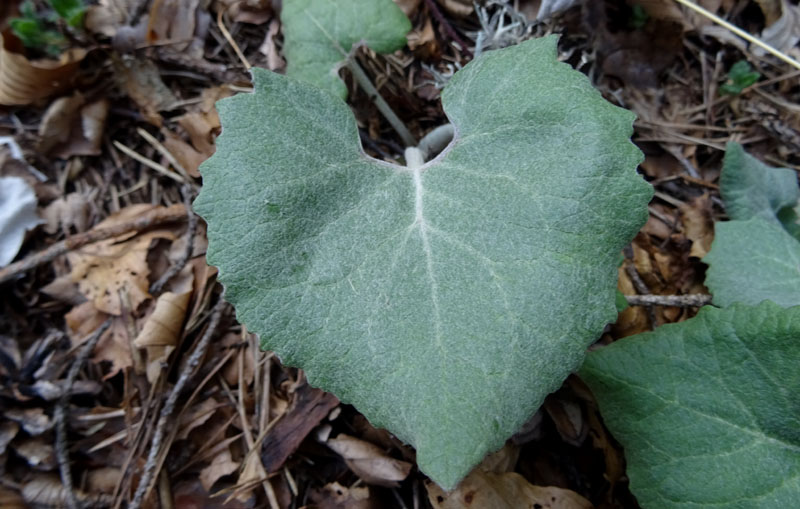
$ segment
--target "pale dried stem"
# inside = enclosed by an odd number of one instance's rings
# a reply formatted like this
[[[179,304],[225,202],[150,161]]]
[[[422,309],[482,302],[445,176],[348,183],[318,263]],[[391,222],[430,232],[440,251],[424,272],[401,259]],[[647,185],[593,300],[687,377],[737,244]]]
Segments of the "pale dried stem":
[[[347,57],[347,67],[351,72],[358,84],[375,104],[379,111],[383,115],[400,137],[405,145],[411,147],[417,144],[416,140],[399,117],[395,113],[382,97],[369,78],[356,60],[354,54]]]
[[[701,307],[711,303],[712,299],[712,295],[702,294],[670,295],[651,295],[626,295],[625,297],[629,305],[634,306],[651,306],[656,305],[674,307]]]

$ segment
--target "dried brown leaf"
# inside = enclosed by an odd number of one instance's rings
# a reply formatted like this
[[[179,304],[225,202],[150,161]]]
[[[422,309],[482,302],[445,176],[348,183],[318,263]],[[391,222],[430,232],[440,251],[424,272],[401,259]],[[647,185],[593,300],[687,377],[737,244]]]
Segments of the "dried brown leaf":
[[[147,255],[154,239],[174,240],[176,236],[172,231],[165,229],[149,231],[138,235],[134,232],[95,243],[67,254],[67,258],[72,267],[71,278],[79,284],[79,289],[94,306],[97,310],[119,317],[127,306],[123,299],[129,299],[130,308],[134,310],[149,297],[149,290]],[[107,228],[119,223],[126,222],[156,207],[144,203],[127,207],[96,225],[95,229]]]
[[[191,267],[187,265],[171,282],[173,291],[167,291],[158,297],[153,311],[146,319],[142,328],[134,341],[134,347],[146,349],[147,359],[147,378],[150,383],[154,384],[167,364],[167,360],[178,344],[187,309],[192,293],[194,276]]]
[[[91,211],[93,203],[97,193],[94,190],[88,193],[73,192],[50,203],[44,210],[41,215],[46,223],[44,228],[47,233],[53,234],[60,230],[65,234],[71,234],[73,226],[75,232],[78,233],[86,231],[89,225]]]
[[[412,467],[411,463],[396,459],[391,457],[382,450],[373,444],[341,433],[335,438],[329,439],[326,444],[343,458],[352,471],[367,483],[383,486],[392,487],[398,486],[400,481],[404,480],[408,475]]]
[[[707,193],[683,205],[680,209],[683,226],[683,230],[686,237],[692,241],[690,256],[699,258],[703,258],[710,250],[714,237],[714,231],[712,211],[712,204],[710,195]]]
[[[533,507],[544,509],[592,509],[593,505],[583,497],[573,491],[552,486],[546,487],[532,485],[522,476],[513,472],[498,474],[486,472],[476,468],[453,492],[446,492],[430,481],[426,482],[429,500],[434,509],[475,509],[482,508],[505,509],[529,509]]]
[[[80,64],[87,52],[80,48],[71,49],[62,54],[58,60],[29,60],[24,54],[24,48],[20,40],[12,34],[10,30],[5,30],[0,35],[0,104],[7,105],[24,105],[43,99],[66,89],[70,84]]]
[[[138,106],[145,119],[153,125],[160,126],[163,122],[159,112],[172,109],[177,102],[177,98],[162,80],[157,65],[152,61],[139,58],[127,57],[112,58],[114,69],[114,76],[118,85]]]
[[[761,36],[762,41],[784,52],[788,52],[800,42],[800,6],[791,4],[786,0],[781,0],[781,16],[775,21],[762,31]],[[754,54],[762,56],[767,52],[758,46],[751,49]]]
[[[311,500],[317,509],[378,509],[382,506],[380,502],[371,497],[370,490],[368,486],[345,487],[337,482],[327,484],[320,489],[314,489],[311,493]]]
[[[238,470],[240,466],[239,462],[233,460],[229,448],[226,447],[216,455],[208,466],[202,469],[199,475],[199,479],[206,491],[210,492],[214,483],[222,477],[232,474]]]

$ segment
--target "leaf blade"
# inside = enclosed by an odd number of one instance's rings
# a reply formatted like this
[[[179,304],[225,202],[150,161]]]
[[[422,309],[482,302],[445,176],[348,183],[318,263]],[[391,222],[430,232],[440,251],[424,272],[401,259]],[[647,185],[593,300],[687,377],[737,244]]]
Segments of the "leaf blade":
[[[617,253],[645,221],[651,188],[632,170],[642,157],[629,140],[633,115],[604,102],[585,77],[556,61],[554,37],[486,54],[460,71],[443,94],[444,108],[456,127],[456,138],[444,153],[415,172],[369,158],[361,152],[355,123],[345,104],[309,84],[255,69],[255,94],[223,100],[219,111],[225,127],[215,156],[201,167],[206,182],[195,207],[209,224],[209,262],[220,267],[220,276],[240,319],[288,364],[303,367],[312,383],[355,405],[375,426],[385,427],[417,448],[419,467],[444,487],[452,487],[488,452],[501,446],[580,362],[586,347],[615,315]],[[519,66],[527,70],[500,87],[512,101],[487,105],[501,122],[487,122],[487,115],[470,111],[504,72]],[[589,125],[570,134],[566,127],[589,117]],[[552,94],[543,76],[561,85]],[[578,146],[575,150],[561,150],[562,142]],[[620,207],[620,195],[631,201]]]
[[[663,326],[652,332],[625,338],[589,354],[579,373],[595,394],[607,425],[625,448],[632,491],[644,507],[678,508],[693,505],[713,505],[720,508],[747,507],[777,508],[791,506],[800,494],[800,400],[796,396],[800,381],[796,368],[800,355],[795,343],[800,332],[800,307],[784,309],[769,301],[753,307],[737,304],[725,309],[706,307],[692,320]]]

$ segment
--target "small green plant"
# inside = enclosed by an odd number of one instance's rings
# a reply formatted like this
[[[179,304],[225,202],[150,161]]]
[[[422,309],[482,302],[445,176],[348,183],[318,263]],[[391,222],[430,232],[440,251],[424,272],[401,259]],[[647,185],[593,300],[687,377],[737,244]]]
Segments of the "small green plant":
[[[740,60],[733,65],[729,71],[727,80],[719,87],[720,93],[724,95],[737,95],[741,94],[743,90],[757,82],[761,76],[758,72],[753,70],[749,63],[745,60]]]
[[[642,5],[638,4],[634,4],[631,8],[631,14],[629,20],[629,24],[632,28],[639,29],[643,28],[647,23],[650,17],[647,12]]]
[[[73,29],[81,28],[86,10],[83,0],[46,0],[52,11],[42,12],[37,11],[32,1],[28,0],[20,4],[20,17],[10,20],[10,26],[13,32],[22,42],[25,47],[31,50],[40,52],[52,57],[57,56],[69,45],[69,41],[59,27],[60,22]]]

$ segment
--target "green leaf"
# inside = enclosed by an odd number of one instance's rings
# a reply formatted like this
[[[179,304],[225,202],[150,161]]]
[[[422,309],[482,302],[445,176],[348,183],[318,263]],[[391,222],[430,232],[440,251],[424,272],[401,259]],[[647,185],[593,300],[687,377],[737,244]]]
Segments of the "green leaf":
[[[800,307],[783,309],[769,301],[754,307],[736,305],[726,309],[704,307],[694,319],[660,327],[656,331],[625,338],[589,354],[580,372],[596,397],[606,424],[625,449],[630,486],[642,507],[650,509],[695,507],[783,509],[796,506],[800,496],[800,353]]]
[[[742,146],[734,142],[729,142],[726,147],[723,168],[720,178],[720,193],[724,201],[729,218],[736,220],[745,220],[757,216],[772,220],[776,219],[779,212],[786,208],[790,209],[796,205],[800,196],[796,172],[790,169],[770,167],[745,152]]]
[[[724,95],[738,95],[746,88],[756,83],[761,77],[760,73],[753,71],[749,63],[745,60],[740,60],[733,65],[730,70],[727,81],[720,86],[720,92]]]
[[[406,43],[405,35],[411,30],[411,23],[396,4],[391,0],[284,0],[281,15],[284,37],[284,53],[287,59],[287,75],[310,82],[343,98],[347,97],[347,89],[338,75],[338,70],[345,62],[354,45],[363,43],[378,53],[390,53],[403,47]]]
[[[243,94],[217,103],[224,128],[214,156],[201,167],[205,184],[194,206],[208,223],[208,261],[220,267],[220,277],[240,320],[287,364],[304,368],[311,383],[354,405],[376,426],[386,428],[417,448],[418,466],[442,487],[451,489],[488,452],[500,447],[581,362],[586,348],[616,316],[615,295],[618,253],[646,220],[651,188],[634,171],[642,155],[629,140],[634,114],[606,103],[585,76],[556,60],[556,37],[547,37],[482,55],[455,74],[442,94],[444,111],[455,126],[455,139],[437,158],[414,170],[370,158],[362,151],[354,117],[345,102],[305,82],[255,68],[254,94]]]
[[[65,20],[70,27],[75,28],[82,27],[83,22],[83,18],[87,8],[83,0],[48,0],[51,6],[61,18]]]
[[[756,217],[747,221],[733,221],[717,223],[715,227],[715,238],[710,252],[702,260],[710,266],[707,272],[705,283],[713,295],[715,305],[728,306],[735,302],[754,304],[769,299],[783,306],[800,305],[800,243],[776,222]]]
[[[735,302],[754,304],[769,299],[783,306],[800,305],[800,243],[793,234],[798,227],[794,210],[800,195],[795,171],[769,167],[745,152],[739,143],[728,143],[720,181],[720,192],[732,221],[715,224],[715,240],[711,250],[702,260],[710,266],[706,278],[706,286],[711,290],[716,305],[727,306]]]
[[[629,307],[629,304],[624,294],[617,289],[615,297],[615,305],[618,313],[620,313]]]

